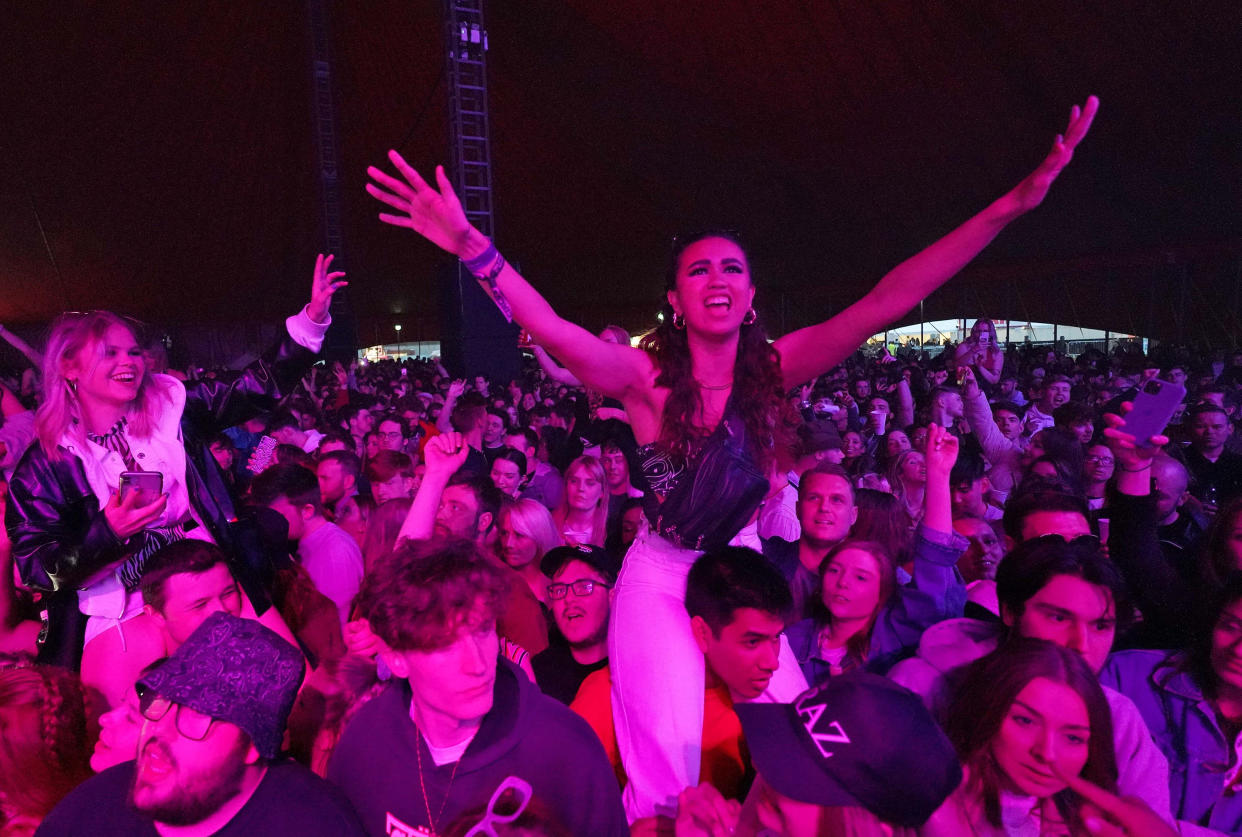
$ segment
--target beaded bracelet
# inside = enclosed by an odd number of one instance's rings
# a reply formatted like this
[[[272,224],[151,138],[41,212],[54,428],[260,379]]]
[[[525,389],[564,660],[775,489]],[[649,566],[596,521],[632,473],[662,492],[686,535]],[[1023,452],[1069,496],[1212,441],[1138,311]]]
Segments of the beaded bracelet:
[[[513,320],[511,307],[506,298],[497,286],[497,279],[507,264],[505,259],[498,251],[493,242],[489,241],[488,248],[479,256],[470,260],[461,260],[463,265],[479,280],[486,283],[495,304],[507,321],[511,323]],[[490,268],[484,274],[484,268],[491,262]]]

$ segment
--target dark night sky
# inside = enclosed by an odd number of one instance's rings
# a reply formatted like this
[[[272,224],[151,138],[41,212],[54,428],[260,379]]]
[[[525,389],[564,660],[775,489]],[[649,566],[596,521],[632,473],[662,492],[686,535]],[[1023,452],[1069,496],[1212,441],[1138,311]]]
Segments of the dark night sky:
[[[824,317],[855,298],[891,266],[987,204],[1038,163],[1074,102],[1096,92],[1103,102],[1095,129],[1043,208],[1005,233],[940,304],[946,310],[975,301],[992,315],[1041,318],[1041,298],[996,296],[994,287],[1045,271],[1057,273],[1084,322],[1124,329],[1138,318],[1167,327],[1161,310],[1122,305],[1126,278],[1140,274],[1153,290],[1191,276],[1182,317],[1227,310],[1236,326],[1242,137],[1241,5],[1235,1],[1090,3],[995,0],[698,0],[601,3],[594,0],[508,0],[489,4],[490,76],[499,244],[563,312],[593,327],[613,319],[633,329],[649,324],[659,294],[669,238],[677,230],[724,224],[746,232],[773,332]],[[320,240],[305,9],[299,3],[29,2],[1,0],[8,38],[2,55],[4,132],[0,144],[0,323],[35,323],[64,308],[111,307],[163,323],[271,321],[302,300]],[[362,339],[405,321],[409,337],[435,333],[434,250],[411,234],[382,226],[363,188],[365,167],[396,145],[422,170],[447,158],[438,1],[430,0],[332,3],[332,27],[344,170],[346,254]]]

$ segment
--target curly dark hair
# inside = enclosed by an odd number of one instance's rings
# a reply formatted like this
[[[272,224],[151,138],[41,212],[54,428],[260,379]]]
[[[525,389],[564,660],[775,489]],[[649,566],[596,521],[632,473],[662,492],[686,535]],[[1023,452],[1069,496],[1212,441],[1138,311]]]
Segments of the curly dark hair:
[[[99,727],[89,713],[86,693],[77,674],[60,668],[30,662],[18,656],[0,655],[0,728],[4,729],[4,746],[0,748],[0,794],[9,809],[20,815],[41,819],[75,787],[90,776],[89,760]]]
[[[765,468],[776,458],[792,458],[799,419],[786,396],[778,352],[771,346],[760,321],[742,324],[734,373],[733,403],[743,419],[752,456]],[[639,346],[650,354],[659,372],[655,384],[670,390],[663,413],[660,441],[675,458],[685,458],[712,429],[699,426],[695,420],[702,407],[701,390],[694,380],[686,331],[674,327],[674,311],[666,299],[661,310],[660,325],[643,337]],[[724,230],[707,230],[674,239],[666,281],[666,290],[675,289],[680,256],[690,245],[708,238],[720,238],[730,241],[745,251],[745,247],[735,232]]]
[[[451,644],[460,626],[471,619],[497,620],[502,615],[510,584],[501,569],[469,539],[424,541],[406,541],[380,560],[365,576],[356,601],[359,614],[368,621],[374,633],[395,650],[434,650]]]

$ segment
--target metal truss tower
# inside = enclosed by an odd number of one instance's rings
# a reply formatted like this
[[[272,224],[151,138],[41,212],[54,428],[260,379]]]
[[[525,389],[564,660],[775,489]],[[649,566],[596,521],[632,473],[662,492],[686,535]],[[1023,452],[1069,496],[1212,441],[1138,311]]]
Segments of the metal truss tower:
[[[451,165],[450,178],[471,223],[490,238],[494,235],[494,223],[486,64],[488,37],[484,22],[483,0],[444,0],[444,19],[450,138]]]

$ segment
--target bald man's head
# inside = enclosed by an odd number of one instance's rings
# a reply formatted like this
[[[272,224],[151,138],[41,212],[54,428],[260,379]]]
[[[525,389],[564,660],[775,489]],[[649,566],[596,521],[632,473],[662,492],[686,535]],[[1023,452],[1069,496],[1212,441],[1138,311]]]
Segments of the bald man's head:
[[[1160,454],[1153,459],[1152,468],[1153,493],[1156,505],[1155,517],[1159,524],[1167,524],[1184,501],[1189,481],[1188,471],[1179,461],[1165,454]]]

